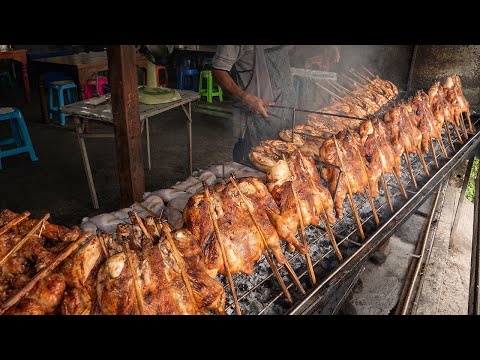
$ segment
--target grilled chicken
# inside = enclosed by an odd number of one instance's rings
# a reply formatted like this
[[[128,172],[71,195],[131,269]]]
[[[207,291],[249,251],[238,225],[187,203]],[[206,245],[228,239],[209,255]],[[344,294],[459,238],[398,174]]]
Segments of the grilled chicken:
[[[321,162],[335,166],[322,166],[321,173],[322,178],[327,181],[330,192],[333,197],[338,184],[338,188],[336,197],[334,198],[335,208],[337,218],[343,218],[343,202],[348,191],[347,180],[349,183],[352,193],[364,194],[369,182],[369,172],[361,158],[364,156],[360,137],[357,133],[341,131],[337,136],[337,143],[340,153],[338,154],[334,138],[330,138],[323,143],[319,153]],[[343,172],[339,184],[338,180],[340,172],[338,168],[342,168]],[[343,159],[340,161],[339,154]]]
[[[293,153],[285,160],[279,160],[267,175],[267,186],[273,198],[280,209],[280,215],[272,215],[271,219],[275,227],[281,238],[286,239],[295,246],[298,251],[302,253],[306,252],[305,247],[296,240],[295,235],[296,230],[300,224],[299,214],[297,210],[295,197],[292,191],[295,191],[297,197],[304,226],[312,225],[318,225],[323,207],[330,222],[333,223],[335,219],[332,213],[333,209],[333,201],[330,195],[320,182],[320,179],[312,159],[301,158],[298,153]],[[307,176],[311,176],[315,188],[311,184]]]
[[[261,235],[253,222],[245,205],[232,182],[227,184],[217,183],[211,193],[211,199],[217,219],[222,241],[226,251],[229,269],[232,274],[241,272],[250,276],[253,272],[253,266],[265,251],[265,247]],[[210,217],[204,192],[191,197],[184,212],[186,226],[199,241],[199,245],[202,250],[202,256],[209,274],[214,277],[219,272],[226,276],[225,266],[221,253],[220,245],[214,231],[213,223]],[[273,252],[278,262],[284,265],[286,261],[280,247],[280,239],[275,229],[269,220],[269,216],[280,215],[279,210],[267,188],[259,179],[252,177],[248,177],[236,180],[239,188],[248,201],[248,207],[265,236],[268,246]],[[290,241],[291,237],[283,240]]]
[[[179,264],[175,255],[175,250],[165,238],[166,232],[170,233],[169,226],[151,218],[147,218],[144,225],[151,237],[150,239],[141,234],[142,230],[138,223],[131,226],[118,224],[118,241],[128,245],[131,250],[119,252],[108,258],[98,273],[97,288],[98,303],[102,314],[155,314],[159,315],[188,314],[204,314],[211,310],[219,314],[224,313],[225,295],[222,285],[206,273],[200,254],[198,243],[191,233],[185,229],[171,233],[172,239],[179,253]],[[185,269],[187,281],[194,294],[189,293],[188,286],[182,274],[182,268]]]
[[[276,163],[276,162],[282,158],[282,154],[288,154],[294,152],[298,147],[292,143],[278,140],[267,140],[260,143],[260,144],[250,150],[249,157],[250,160],[255,167],[261,171],[268,172]]]

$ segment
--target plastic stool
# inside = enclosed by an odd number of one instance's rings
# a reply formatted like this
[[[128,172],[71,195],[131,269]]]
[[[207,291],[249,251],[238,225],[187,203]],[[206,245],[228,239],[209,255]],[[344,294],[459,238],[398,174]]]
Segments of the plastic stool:
[[[195,58],[190,55],[183,55],[179,60],[177,70],[177,88],[182,90],[187,89],[196,91],[198,88],[199,72],[195,64]],[[186,80],[191,77],[190,86],[186,87]]]
[[[160,65],[156,65],[156,74],[157,86],[168,87],[168,76],[167,67],[165,66]],[[164,81],[162,82],[160,81],[160,77],[159,73],[161,69],[162,70],[164,71]]]
[[[220,102],[223,102],[223,92],[221,88],[218,84],[214,84],[216,85],[216,89],[214,92],[214,86],[213,85],[214,83],[211,70],[204,70],[200,72],[199,92],[201,96],[206,96],[209,103],[212,103],[213,96],[218,96]],[[203,79],[207,80],[206,88],[203,87]]]
[[[12,134],[12,137],[0,141],[0,170],[2,170],[1,158],[23,153],[29,153],[31,161],[35,161],[38,160],[32,144],[26,124],[22,115],[18,109],[10,107],[0,108],[0,121],[9,121]],[[1,150],[1,146],[8,145],[11,144],[15,144],[16,148],[5,150]]]
[[[100,77],[95,77],[86,81],[84,89],[84,97],[85,99],[89,99],[93,97],[93,88],[95,87],[97,91],[98,96],[100,96],[104,95],[104,86],[108,84],[108,78],[103,76],[98,76]]]
[[[54,81],[50,83],[49,88],[49,117],[51,121],[54,113],[58,113],[60,117],[60,125],[64,126],[66,122],[66,114],[60,112],[60,108],[66,105],[64,98],[64,90],[66,90],[69,103],[74,103],[73,89],[78,87],[73,81],[69,80],[62,80],[60,81]],[[53,99],[53,90],[57,91],[58,102],[58,106],[54,106]]]

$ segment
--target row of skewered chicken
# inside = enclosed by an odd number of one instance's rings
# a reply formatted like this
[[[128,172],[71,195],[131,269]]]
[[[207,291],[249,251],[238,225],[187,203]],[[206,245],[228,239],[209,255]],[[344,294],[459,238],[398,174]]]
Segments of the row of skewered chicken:
[[[423,154],[435,151],[433,141],[438,142],[443,155],[449,157],[441,137],[444,129],[451,147],[455,151],[454,145],[450,131],[450,127],[454,130],[459,142],[463,145],[463,140],[469,137],[463,117],[465,113],[470,131],[474,131],[470,119],[468,102],[463,94],[460,78],[456,74],[448,77],[443,85],[436,80],[428,92],[418,91],[414,97],[392,107],[385,113],[383,121],[377,118],[361,121],[358,128],[347,128],[340,131],[334,136],[329,136],[326,140],[322,137],[316,144],[312,144],[307,148],[296,143],[277,140],[264,141],[251,151],[250,160],[255,166],[263,171],[269,171],[281,158],[283,153],[291,153],[298,149],[306,156],[319,160],[321,167],[321,176],[327,182],[330,193],[334,196],[336,216],[341,219],[343,212],[343,202],[348,193],[351,206],[355,207],[352,196],[354,193],[367,194],[376,222],[379,222],[373,203],[373,198],[379,195],[378,183],[381,183],[392,211],[389,191],[383,175],[393,173],[403,194],[408,197],[400,178],[401,170],[401,157],[404,157],[413,184],[416,188],[416,182],[410,164],[410,154],[417,154],[427,175],[430,176]],[[433,154],[434,163],[438,169],[437,155]],[[321,129],[313,128],[319,134],[323,134]]]
[[[318,85],[333,96],[334,99],[328,107],[319,109],[318,112],[351,116],[353,118],[348,118],[336,116],[325,115],[314,113],[309,114],[306,124],[296,125],[293,130],[293,140],[292,138],[292,128],[282,130],[279,134],[280,139],[287,142],[293,142],[293,144],[302,149],[303,153],[308,156],[318,157],[318,150],[325,138],[342,130],[358,128],[361,120],[358,119],[375,113],[398,95],[398,90],[394,84],[387,80],[380,79],[379,77],[372,74],[371,78],[352,70],[353,75],[357,77],[357,81],[344,75],[341,75],[348,83],[343,86],[337,82],[329,81],[330,89],[318,83]]]

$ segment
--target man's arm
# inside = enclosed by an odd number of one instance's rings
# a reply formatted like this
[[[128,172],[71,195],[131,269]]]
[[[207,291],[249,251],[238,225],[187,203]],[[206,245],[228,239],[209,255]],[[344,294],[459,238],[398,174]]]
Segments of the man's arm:
[[[267,101],[247,93],[240,88],[234,81],[230,75],[228,71],[212,68],[212,74],[214,78],[218,85],[231,96],[235,99],[239,101],[248,109],[256,114],[261,114],[266,120],[269,116],[267,112],[267,107],[274,104],[273,102]]]

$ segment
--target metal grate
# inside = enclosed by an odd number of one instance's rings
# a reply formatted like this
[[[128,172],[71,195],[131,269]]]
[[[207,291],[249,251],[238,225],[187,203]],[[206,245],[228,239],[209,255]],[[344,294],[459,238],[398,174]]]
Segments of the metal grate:
[[[237,274],[233,276],[241,309],[243,314],[284,314],[293,307],[286,299],[264,257],[262,257],[256,265],[252,276]],[[384,175],[390,191],[395,213],[392,214],[384,195],[384,191],[380,186],[380,195],[374,201],[381,225],[394,216],[410,202],[414,194],[425,193],[424,199],[433,190],[426,185],[429,180],[424,171],[418,156],[410,154],[410,161],[418,187],[418,191],[414,188],[402,156],[402,163],[403,169],[401,179],[409,196],[409,200],[405,199],[395,181],[394,175],[388,174]],[[342,267],[335,255],[327,234],[322,227],[310,226],[306,230],[308,243],[314,269],[317,279],[316,289],[325,282],[334,271]],[[363,246],[361,242],[351,208],[348,201],[344,201],[344,215],[342,219],[336,221],[332,226],[339,247],[344,257],[343,264]],[[425,161],[430,172],[432,178],[448,164],[452,167],[462,160],[462,156],[452,157],[455,153],[451,148],[446,135],[443,130],[442,140],[448,152],[450,160],[445,158],[441,153],[439,145],[435,142],[435,152],[440,169],[436,170],[432,153],[425,154]],[[354,194],[354,197],[367,240],[377,229],[369,203],[365,195]],[[299,278],[303,286],[307,291],[312,289],[303,255],[296,253],[291,254],[284,252],[286,256]],[[287,287],[290,291],[295,305],[306,298],[296,289],[283,266],[279,266],[280,271]],[[227,296],[227,303],[226,308],[228,314],[234,314],[234,304],[226,279],[222,278]],[[471,145],[480,141],[480,132],[470,137],[461,148],[455,152],[460,153],[467,143]],[[461,144],[455,134],[451,131],[452,139],[455,145]],[[478,118],[475,122],[477,129],[480,122]],[[393,231],[397,225],[395,225],[388,230]],[[398,225],[404,221],[397,221]]]

